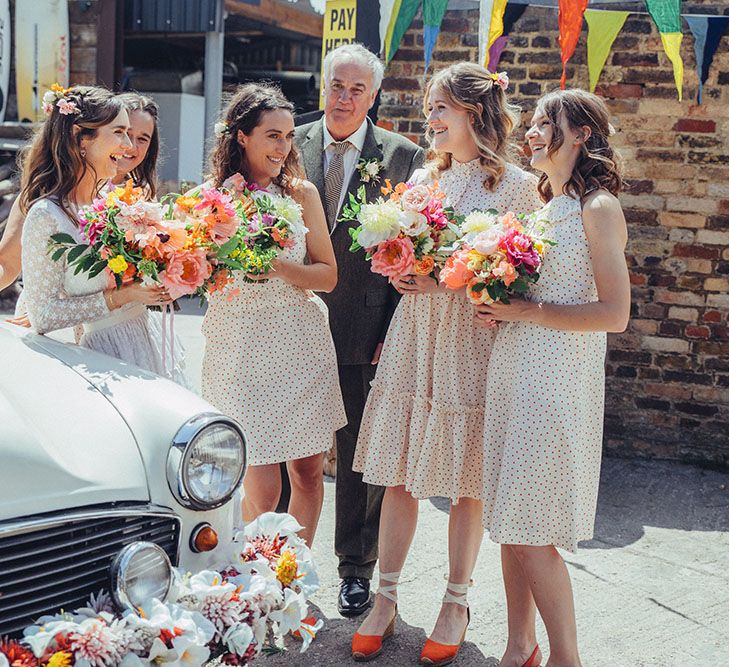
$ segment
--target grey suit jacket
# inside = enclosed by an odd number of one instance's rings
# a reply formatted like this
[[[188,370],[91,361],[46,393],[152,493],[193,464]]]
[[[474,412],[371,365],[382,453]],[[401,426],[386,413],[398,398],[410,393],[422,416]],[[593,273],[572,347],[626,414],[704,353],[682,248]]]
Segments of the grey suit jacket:
[[[350,253],[351,238],[348,229],[358,224],[339,222],[330,235],[338,267],[338,284],[330,294],[320,294],[329,309],[329,319],[339,365],[369,364],[378,343],[383,341],[399,296],[385,277],[373,273],[363,251]],[[377,158],[384,166],[380,172],[381,182],[365,184],[367,198],[370,202],[380,195],[380,187],[388,177],[393,185],[406,180],[423,164],[424,151],[410,140],[376,126],[368,119],[368,127],[361,155],[365,159]],[[295,140],[300,152],[307,179],[316,185],[324,202],[324,171],[323,120],[296,127]],[[354,194],[361,185],[359,174],[355,169],[346,191]]]

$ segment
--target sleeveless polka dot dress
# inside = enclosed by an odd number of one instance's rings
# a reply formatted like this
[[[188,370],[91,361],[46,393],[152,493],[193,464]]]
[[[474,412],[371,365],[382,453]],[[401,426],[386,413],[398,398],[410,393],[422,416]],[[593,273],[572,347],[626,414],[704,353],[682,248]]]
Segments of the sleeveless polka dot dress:
[[[328,322],[328,311],[323,301],[312,293],[275,278],[259,283],[246,283],[240,273],[232,287],[241,289],[236,297],[213,294],[201,328],[206,340],[202,371],[202,396],[221,411],[238,420],[245,432],[249,465],[272,464],[305,457],[328,451],[332,445],[335,431],[347,424],[339,385],[335,350]],[[306,256],[305,230],[294,236],[295,245],[282,251],[280,257],[303,264]],[[271,185],[268,189],[280,194],[280,190]]]
[[[604,402],[606,336],[605,332],[580,332],[555,330],[524,322],[500,324],[489,364],[486,397],[487,409],[484,430],[484,479],[485,525],[493,541],[504,544],[553,545],[575,552],[579,540],[591,539],[593,532],[601,461]],[[583,227],[580,202],[565,195],[552,199],[542,210],[543,217],[555,225],[549,235],[558,245],[548,248],[539,280],[528,295],[531,301],[560,304],[581,304],[597,300],[589,248]]]
[[[404,486],[416,498],[444,496],[455,502],[462,497],[481,498],[483,491],[482,471],[483,423],[487,364],[494,335],[494,331],[474,326],[474,308],[463,292],[448,291],[431,294],[406,295],[401,298],[387,334],[376,376],[365,408],[353,465],[353,470],[363,473],[364,482],[386,486]],[[477,159],[467,163],[454,162],[452,167],[438,176],[439,185],[447,195],[446,203],[465,215],[473,210],[494,208],[502,212],[530,213],[542,206],[536,191],[537,178],[510,164],[501,182],[493,193],[483,186],[485,176]],[[417,170],[412,179],[420,184],[432,181],[429,171]]]

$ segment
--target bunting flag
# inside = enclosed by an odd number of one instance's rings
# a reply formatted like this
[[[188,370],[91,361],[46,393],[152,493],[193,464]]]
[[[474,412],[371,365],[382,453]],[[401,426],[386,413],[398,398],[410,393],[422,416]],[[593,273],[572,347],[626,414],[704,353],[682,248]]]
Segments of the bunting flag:
[[[560,83],[561,90],[566,88],[566,65],[568,61],[574,53],[581,33],[583,18],[589,0],[559,0],[558,22],[559,24],[559,41],[563,66],[563,71]]]
[[[515,22],[521,17],[527,8],[527,4],[519,4],[511,3],[506,5],[505,11],[503,17],[503,32],[490,46],[488,52],[488,60],[487,69],[492,72],[496,70],[502,54],[508,42],[508,38]]]
[[[396,0],[380,0],[380,13],[379,26],[380,48],[380,56],[385,60],[388,43],[386,41],[388,33],[388,29],[395,10]]]
[[[386,46],[385,51],[385,61],[387,65],[391,61],[398,49],[403,36],[411,24],[415,15],[421,4],[422,0],[395,0],[386,35],[385,42]]]
[[[428,69],[436,43],[443,17],[448,5],[448,0],[423,0],[424,45],[425,67],[424,75],[427,74]]]
[[[487,67],[489,55],[489,49],[503,32],[504,27],[503,20],[505,9],[507,4],[507,0],[480,0],[479,5],[479,42],[478,61],[480,65]]]
[[[678,100],[682,101],[682,90],[684,71],[683,62],[680,55],[680,48],[683,37],[681,30],[680,0],[645,0],[648,11],[658,28],[664,50],[673,66],[674,78],[678,93]]]
[[[621,30],[630,12],[624,11],[604,11],[587,9],[584,16],[588,26],[587,51],[590,91],[594,92],[601,73],[607,60],[612,44]]]
[[[694,48],[698,77],[698,86],[697,103],[702,104],[703,86],[708,78],[710,66],[721,39],[729,26],[729,16],[717,16],[716,17],[684,15],[694,38]]]

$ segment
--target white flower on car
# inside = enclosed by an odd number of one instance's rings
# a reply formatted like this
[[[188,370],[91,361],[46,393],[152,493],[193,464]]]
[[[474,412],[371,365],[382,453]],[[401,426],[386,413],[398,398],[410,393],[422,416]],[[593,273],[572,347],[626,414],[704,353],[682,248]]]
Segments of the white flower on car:
[[[248,624],[242,623],[228,629],[223,638],[223,642],[231,653],[239,655],[244,655],[248,649],[250,645],[254,640],[254,633],[252,628]]]
[[[362,248],[371,248],[385,241],[396,238],[400,232],[400,220],[401,208],[394,202],[388,201],[383,203],[371,204],[362,204],[358,217],[361,227],[357,240]]]
[[[305,596],[301,593],[297,593],[290,589],[284,591],[284,601],[283,608],[270,612],[271,619],[279,624],[279,631],[282,636],[299,629],[301,622],[306,616],[307,606]]]

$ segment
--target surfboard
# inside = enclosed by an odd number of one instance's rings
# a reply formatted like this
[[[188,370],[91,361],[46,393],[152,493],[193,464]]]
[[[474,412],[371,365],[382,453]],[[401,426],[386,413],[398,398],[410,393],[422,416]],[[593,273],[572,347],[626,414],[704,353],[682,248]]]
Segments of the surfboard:
[[[7,103],[9,85],[11,46],[10,0],[0,0],[0,122],[4,121]]]
[[[70,42],[68,8],[67,0],[15,0],[15,60],[18,119],[22,121],[34,121],[43,119],[42,100],[44,94],[55,82],[65,86],[69,86],[69,46]]]

